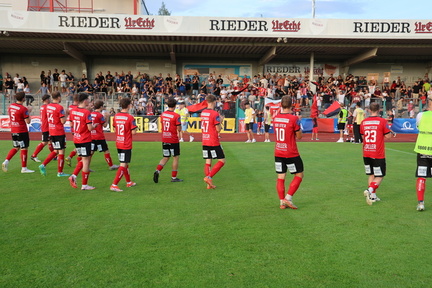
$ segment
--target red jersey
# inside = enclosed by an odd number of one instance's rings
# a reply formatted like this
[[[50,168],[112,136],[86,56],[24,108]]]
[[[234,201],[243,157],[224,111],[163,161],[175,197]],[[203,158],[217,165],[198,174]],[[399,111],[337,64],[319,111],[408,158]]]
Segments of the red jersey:
[[[165,111],[165,112],[161,114],[161,122],[163,130],[162,133],[162,142],[167,143],[179,143],[178,132],[177,127],[181,125],[180,116],[180,115],[172,111]]]
[[[92,120],[90,111],[84,108],[81,108],[77,107],[71,111],[71,114],[69,115],[70,119],[71,120],[73,125],[72,125],[74,133],[73,142],[76,143],[87,143],[92,141],[91,132],[88,128],[87,124],[92,124]]]
[[[104,118],[103,114],[97,111],[95,111],[91,113],[91,115],[93,124],[98,124],[91,132],[92,140],[105,140],[105,137],[103,131],[103,126],[106,122],[105,118]]]
[[[72,122],[71,117],[70,119],[70,115],[73,109],[78,108],[78,105],[72,104],[70,106],[69,104],[68,111],[68,116],[67,120],[71,122]],[[74,132],[74,128],[72,124],[71,126],[71,130],[72,134]]]
[[[114,117],[113,123],[113,127],[115,127],[116,135],[116,145],[117,149],[132,149],[132,130],[137,128],[135,120],[133,116],[127,113],[123,112],[118,112]]]
[[[220,145],[218,133],[216,129],[216,125],[220,124],[220,118],[219,113],[214,110],[205,108],[202,112],[201,115],[202,144],[204,146],[218,146]]]
[[[16,103],[12,103],[8,108],[8,112],[10,119],[11,132],[14,133],[23,133],[28,132],[27,123],[26,125],[25,119],[29,118],[29,113],[27,108],[21,104]]]
[[[49,132],[50,136],[60,136],[65,135],[64,129],[64,125],[62,123],[60,119],[65,117],[65,112],[63,108],[60,104],[56,103],[51,103],[47,105],[46,110],[47,117],[49,126]]]
[[[360,126],[360,134],[364,135],[363,146],[363,156],[376,159],[384,159],[385,157],[384,135],[385,135],[391,132],[389,128],[386,120],[380,117],[376,116],[372,116],[363,120]]]
[[[40,108],[41,122],[41,131],[43,132],[47,132],[49,131],[49,127],[48,122],[46,110],[47,106],[47,104],[42,104]]]
[[[296,132],[301,129],[300,125],[300,121],[298,117],[294,115],[287,113],[279,113],[274,117],[273,122],[274,132],[276,136],[275,153],[274,152],[275,157],[290,158],[299,156],[296,140]]]

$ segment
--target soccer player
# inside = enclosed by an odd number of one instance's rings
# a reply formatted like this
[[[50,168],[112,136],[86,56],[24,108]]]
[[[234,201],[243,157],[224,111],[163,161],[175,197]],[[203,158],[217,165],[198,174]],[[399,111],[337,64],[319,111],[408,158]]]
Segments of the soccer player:
[[[29,143],[30,143],[28,130],[27,126],[31,121],[28,109],[22,104],[25,100],[25,92],[17,92],[14,96],[16,100],[16,103],[11,103],[8,109],[8,113],[10,118],[11,131],[12,135],[13,147],[9,152],[5,160],[2,164],[2,170],[7,173],[8,167],[9,162],[16,153],[20,150],[21,162],[21,173],[33,173],[34,171],[27,168],[27,159]]]
[[[57,91],[52,93],[52,103],[48,104],[46,110],[49,127],[49,133],[54,150],[55,151],[51,152],[39,167],[40,173],[44,176],[46,176],[46,165],[53,160],[56,156],[58,161],[57,172],[58,170],[57,177],[69,177],[70,174],[63,173],[64,163],[64,154],[66,146],[66,137],[64,129],[64,124],[66,121],[66,117],[64,109],[60,104],[61,102],[61,94]]]
[[[46,107],[50,102],[50,97],[52,97],[48,94],[45,94],[42,98],[43,103],[40,107],[41,123],[42,138],[42,142],[38,144],[38,145],[35,150],[31,156],[31,160],[35,161],[36,162],[41,162],[37,157],[37,156],[47,144],[51,153],[52,152],[55,151],[54,150],[50,141],[48,122],[46,111]]]
[[[280,209],[290,208],[293,209],[297,209],[292,200],[293,196],[298,189],[302,181],[304,168],[303,163],[297,148],[296,139],[302,139],[302,132],[300,126],[300,120],[298,116],[292,115],[292,98],[289,96],[283,96],[281,100],[281,111],[274,117],[273,122],[274,131],[276,138],[275,150],[274,154],[275,158],[275,170],[278,175],[276,188],[280,201]],[[286,195],[285,194],[285,180],[287,172],[291,173],[294,177],[291,182]]]
[[[73,109],[77,108],[79,104],[79,94],[74,94],[73,97],[73,104],[69,105],[68,110],[68,115],[70,115]],[[73,149],[70,153],[65,159],[66,164],[70,167],[71,167],[71,161],[74,156],[76,156],[77,152],[76,149]],[[74,134],[73,125],[71,125],[71,130],[73,136]],[[80,160],[82,159],[78,159],[78,163]],[[72,121],[69,118],[70,122]]]
[[[364,192],[367,204],[371,205],[375,202],[381,200],[376,195],[376,191],[381,183],[386,173],[386,168],[385,149],[384,138],[391,138],[390,130],[385,119],[379,116],[380,109],[379,104],[374,102],[370,104],[369,108],[371,112],[371,116],[363,120],[360,126],[360,132],[363,137],[363,156],[366,175],[368,175],[368,187]]]
[[[104,115],[101,113],[104,108],[104,102],[101,100],[97,100],[94,104],[94,110],[91,114],[92,120],[95,127],[91,132],[92,138],[92,151],[95,152],[95,151],[104,152],[104,156],[110,170],[115,170],[119,168],[119,166],[113,164],[109,149],[103,132],[103,128],[107,126],[108,124]]]
[[[202,144],[202,149],[203,157],[205,160],[204,174],[205,173],[204,181],[207,185],[207,189],[214,189],[217,187],[213,184],[212,179],[220,170],[225,164],[225,156],[222,148],[220,144],[218,134],[221,130],[220,117],[219,113],[214,110],[216,103],[216,97],[213,95],[207,95],[206,98],[207,104],[207,108],[202,111],[201,116]],[[217,163],[211,168],[212,159],[217,159]]]
[[[163,128],[162,137],[162,145],[163,157],[158,164],[154,173],[153,180],[156,183],[158,183],[159,175],[161,171],[169,160],[172,155],[173,158],[171,177],[171,182],[182,182],[182,179],[177,178],[177,174],[180,152],[180,146],[179,141],[178,134],[181,130],[181,126],[180,115],[174,112],[176,105],[176,100],[173,98],[169,98],[167,101],[168,110],[161,114],[161,118],[162,130]]]
[[[91,113],[88,109],[89,103],[88,94],[84,93],[79,93],[79,106],[72,110],[69,116],[70,121],[72,121],[74,136],[73,140],[78,154],[81,159],[77,164],[73,174],[69,178],[70,183],[73,188],[77,188],[76,177],[80,170],[82,169],[82,183],[81,190],[92,190],[96,188],[87,184],[90,172],[90,166],[92,147],[92,139],[91,132],[97,124],[93,125],[92,120]]]
[[[347,121],[348,114],[348,110],[346,109],[345,108],[343,102],[340,102],[340,105],[341,109],[338,116],[338,123],[337,127],[340,132],[340,137],[338,141],[336,142],[344,142],[343,137],[344,132],[346,123]]]
[[[119,103],[122,110],[114,115],[113,126],[116,132],[116,143],[120,165],[117,171],[116,175],[110,188],[111,191],[118,192],[124,191],[117,186],[123,176],[125,177],[127,183],[127,187],[131,187],[136,186],[136,183],[131,181],[128,167],[131,160],[132,150],[132,135],[136,134],[137,125],[136,125],[134,117],[128,113],[128,112],[132,106],[130,98],[122,98]]]
[[[183,138],[183,134],[185,133],[189,135],[190,140],[188,141],[192,142],[194,141],[194,137],[187,131],[188,125],[188,118],[189,112],[185,105],[184,101],[180,101],[182,102],[179,102],[179,106],[178,109],[175,109],[175,112],[181,116],[181,125],[180,138],[179,142],[184,142]]]
[[[253,128],[255,113],[254,109],[252,108],[251,107],[249,102],[245,103],[245,120],[244,118],[245,128],[248,139],[246,142],[247,143],[255,143],[256,141],[253,134]]]
[[[417,179],[416,186],[418,203],[417,208],[418,211],[425,211],[424,200],[426,178],[432,178],[432,99],[428,97],[427,100],[427,111],[419,113],[416,118],[417,127],[419,131],[414,151],[417,152],[417,166],[416,175]]]

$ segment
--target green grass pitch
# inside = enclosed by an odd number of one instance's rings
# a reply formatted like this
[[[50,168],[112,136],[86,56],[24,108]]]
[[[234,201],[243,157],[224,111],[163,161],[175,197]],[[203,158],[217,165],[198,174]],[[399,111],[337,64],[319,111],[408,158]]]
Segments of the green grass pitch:
[[[361,146],[349,143],[298,143],[305,167],[305,178],[293,200],[299,210],[280,210],[276,190],[272,143],[223,143],[227,163],[215,177],[216,190],[205,190],[200,143],[183,143],[178,177],[185,180],[181,183],[170,183],[171,160],[161,174],[158,185],[152,182],[152,175],[161,155],[161,143],[134,143],[130,172],[136,187],[126,188],[124,180],[118,185],[126,190],[121,193],[110,192],[109,187],[116,172],[108,170],[101,153],[94,155],[89,184],[98,187],[91,192],[70,188],[67,178],[56,178],[56,162],[47,166],[48,177],[38,174],[21,174],[18,154],[11,160],[8,173],[0,172],[0,287],[427,287],[432,285],[431,236],[431,191],[426,191],[426,212],[416,212],[415,172],[416,160],[412,143],[387,143],[387,175],[377,193],[382,201],[368,207],[363,196],[367,181],[362,162]],[[11,141],[0,141],[0,159],[4,158],[11,145]],[[29,161],[29,168],[37,171],[37,164]],[[48,152],[46,148],[38,158],[44,158]],[[32,141],[31,152],[37,144]],[[65,172],[71,172],[72,168],[66,167]],[[111,151],[116,151],[110,142]]]

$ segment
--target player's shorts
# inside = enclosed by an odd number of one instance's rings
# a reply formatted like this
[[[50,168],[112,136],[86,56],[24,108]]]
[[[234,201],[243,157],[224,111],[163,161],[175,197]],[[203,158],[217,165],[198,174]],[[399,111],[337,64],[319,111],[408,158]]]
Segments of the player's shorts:
[[[182,122],[181,125],[181,130],[183,131],[187,131],[188,127],[188,122],[186,121],[187,122]]]
[[[312,129],[312,133],[318,133],[318,127],[313,127]]]
[[[298,157],[287,158],[281,157],[275,157],[275,167],[276,173],[281,174],[283,174],[288,172],[292,174],[300,173],[304,171],[303,161],[302,160],[300,156],[296,156]]]
[[[271,125],[267,124],[265,124],[264,126],[264,130],[267,134],[269,132],[270,128]]]
[[[58,136],[51,136],[51,140],[52,144],[54,150],[62,150],[66,148],[66,135],[62,135]]]
[[[49,131],[44,131],[46,132],[42,132],[42,142],[48,142],[52,139],[51,138],[49,134]]]
[[[30,139],[29,138],[29,134],[28,132],[24,132],[22,133],[12,133],[12,135],[13,147],[18,148],[28,148],[29,146]]]
[[[178,143],[162,143],[163,158],[164,157],[172,157],[179,156],[180,154],[180,144]]]
[[[337,129],[340,130],[344,130],[345,128],[346,123],[338,123],[337,125]]]
[[[119,161],[121,163],[130,163],[131,161],[132,150],[130,149],[117,149]]]
[[[89,157],[91,156],[92,148],[92,142],[88,142],[84,143],[74,143],[78,156],[83,157]]]
[[[418,153],[417,156],[417,162],[416,177],[429,178],[431,178],[432,176],[432,155],[426,155]]]
[[[94,151],[104,152],[108,150],[109,150],[108,147],[106,140],[92,140],[92,145],[91,150]]]
[[[204,159],[224,159],[225,157],[222,147],[220,145],[218,146],[202,146],[203,158]]]
[[[385,158],[383,159],[376,159],[368,157],[363,157],[364,161],[365,171],[366,175],[373,175],[376,177],[384,177],[386,174],[386,162]]]
[[[245,130],[248,131],[253,129],[253,123],[245,123]]]

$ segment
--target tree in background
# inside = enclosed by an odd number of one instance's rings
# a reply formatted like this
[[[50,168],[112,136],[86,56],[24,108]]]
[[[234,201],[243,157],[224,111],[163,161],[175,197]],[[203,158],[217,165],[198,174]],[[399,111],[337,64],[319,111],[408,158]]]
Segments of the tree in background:
[[[166,7],[164,2],[162,2],[162,5],[158,11],[158,15],[163,16],[170,16],[171,14],[170,10],[169,12],[168,9]]]

